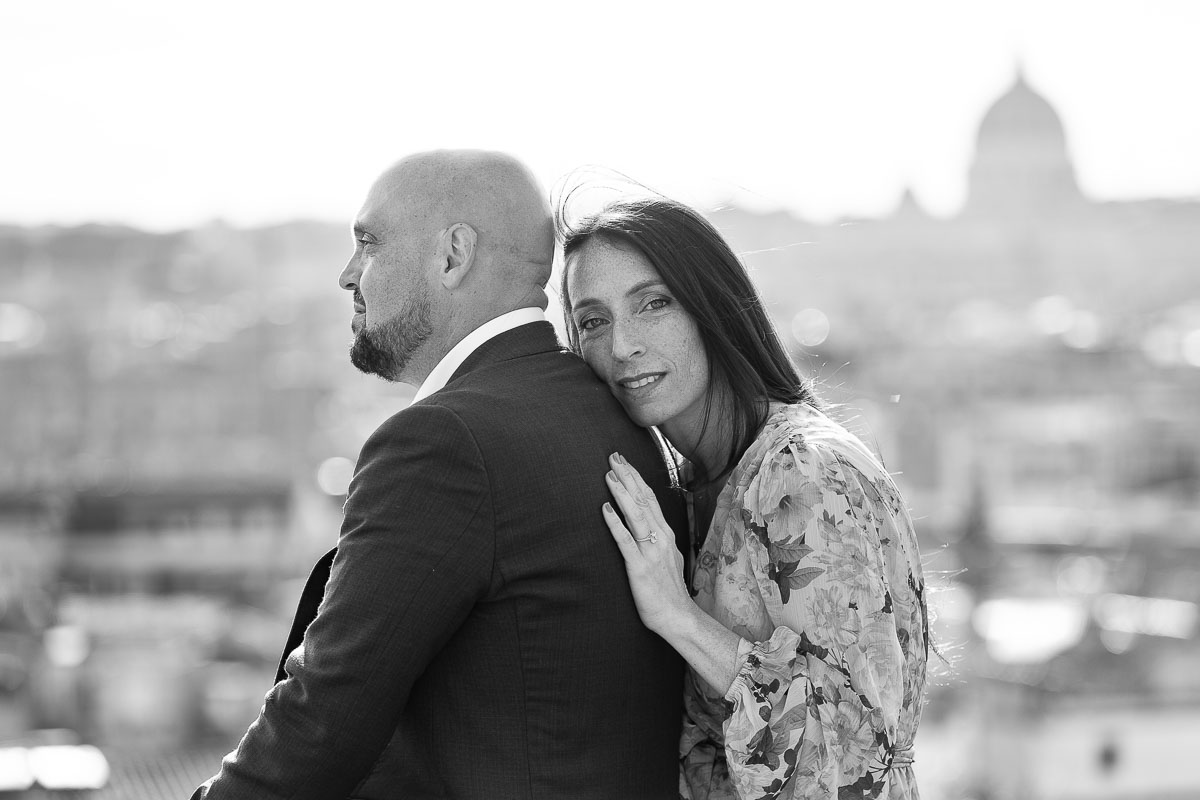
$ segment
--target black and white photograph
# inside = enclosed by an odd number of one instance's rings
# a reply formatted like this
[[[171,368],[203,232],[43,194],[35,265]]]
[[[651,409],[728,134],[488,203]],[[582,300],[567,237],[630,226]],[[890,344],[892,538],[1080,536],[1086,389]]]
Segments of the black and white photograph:
[[[1186,0],[818,0],[542,2],[15,0],[0,2],[0,705],[0,798],[111,800],[1200,800],[1200,371],[1200,4]]]

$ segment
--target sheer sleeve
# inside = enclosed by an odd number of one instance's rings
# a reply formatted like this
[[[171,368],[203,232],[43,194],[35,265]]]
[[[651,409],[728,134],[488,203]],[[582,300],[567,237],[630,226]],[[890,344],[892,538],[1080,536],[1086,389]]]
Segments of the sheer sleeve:
[[[915,701],[906,695],[906,639],[909,634],[894,612],[891,583],[906,579],[908,559],[887,550],[901,547],[896,518],[876,485],[839,453],[794,438],[766,458],[753,478],[739,488],[722,547],[723,566],[740,570],[723,576],[733,586],[741,579],[754,600],[741,603],[761,608],[761,620],[740,627],[756,642],[724,697],[727,713],[722,732],[729,779],[741,800],[781,797],[808,798],[878,797],[885,788],[892,768],[906,762],[911,737],[902,742],[901,708]]]

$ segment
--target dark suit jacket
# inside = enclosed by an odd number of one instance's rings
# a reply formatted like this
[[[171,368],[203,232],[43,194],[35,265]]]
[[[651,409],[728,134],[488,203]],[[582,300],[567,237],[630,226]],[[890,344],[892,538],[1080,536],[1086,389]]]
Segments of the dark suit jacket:
[[[193,798],[259,800],[365,798],[676,798],[683,665],[669,646],[639,623],[619,551],[601,517],[608,454],[618,449],[654,487],[676,532],[684,530],[680,500],[672,493],[660,455],[647,432],[632,425],[607,389],[578,357],[559,348],[549,323],[534,323],[500,334],[473,352],[444,389],[393,416],[370,437],[360,454],[336,551],[323,558],[303,594],[279,678],[258,717],[217,775]]]

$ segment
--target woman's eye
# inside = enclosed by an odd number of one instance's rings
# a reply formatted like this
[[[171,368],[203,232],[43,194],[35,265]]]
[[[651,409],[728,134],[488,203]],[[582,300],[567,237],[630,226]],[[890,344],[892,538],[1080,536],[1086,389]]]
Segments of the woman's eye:
[[[667,298],[661,297],[652,298],[647,302],[643,308],[643,310],[659,310],[669,305],[671,301]]]
[[[604,323],[604,319],[597,317],[588,317],[579,322],[579,329],[586,331],[590,331],[594,330]]]

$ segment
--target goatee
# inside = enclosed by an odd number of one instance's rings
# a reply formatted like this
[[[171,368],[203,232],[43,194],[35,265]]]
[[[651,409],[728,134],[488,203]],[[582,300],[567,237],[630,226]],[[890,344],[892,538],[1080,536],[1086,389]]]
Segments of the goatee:
[[[432,309],[426,297],[416,297],[413,302],[394,317],[372,328],[363,327],[355,337],[350,349],[350,358],[353,365],[364,373],[377,375],[389,381],[396,381],[416,352],[432,335]]]

